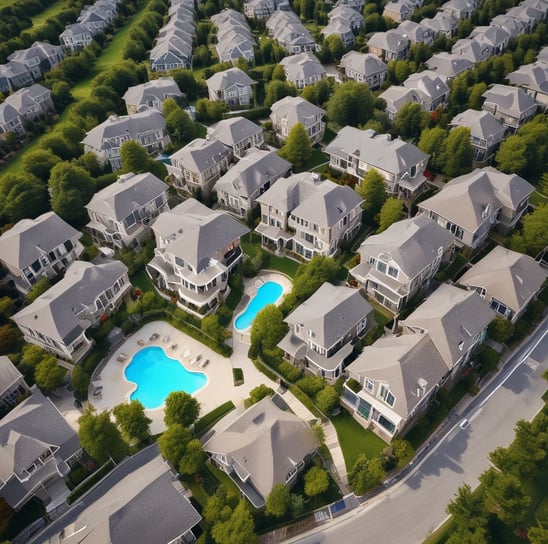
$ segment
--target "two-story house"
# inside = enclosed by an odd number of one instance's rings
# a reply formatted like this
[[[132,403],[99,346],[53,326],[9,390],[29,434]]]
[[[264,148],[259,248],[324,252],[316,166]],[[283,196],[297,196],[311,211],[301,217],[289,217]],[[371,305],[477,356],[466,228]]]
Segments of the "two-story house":
[[[324,67],[313,53],[309,52],[306,52],[295,55],[291,55],[283,58],[279,64],[283,66],[287,81],[293,83],[297,89],[301,89],[308,85],[312,85],[325,78],[327,73]]]
[[[204,444],[204,449],[210,456],[212,462],[220,469],[229,475],[245,497],[257,508],[263,508],[266,500],[275,485],[281,483],[291,488],[317,448],[317,442],[308,424],[290,411],[280,409],[270,397],[265,397],[236,417],[229,420]]]
[[[342,56],[339,67],[343,72],[345,78],[360,83],[364,83],[372,90],[379,89],[381,85],[387,77],[387,67],[385,63],[375,55],[371,53],[362,53],[355,51],[350,51]]]
[[[393,139],[387,134],[378,134],[372,130],[361,130],[348,126],[339,131],[337,136],[324,150],[330,159],[329,166],[334,169],[355,176],[361,181],[368,170],[374,168],[384,177],[387,193],[394,195],[402,194],[406,196],[416,195],[421,191],[426,179],[423,174],[428,162],[429,156],[422,152],[419,148],[400,139]]]
[[[368,40],[367,44],[369,52],[377,56],[385,61],[402,60],[406,59],[409,49],[410,43],[409,39],[392,30],[389,30],[385,32],[376,32]]]
[[[481,246],[495,225],[504,233],[510,232],[527,209],[530,195],[534,192],[534,187],[521,177],[514,174],[505,174],[491,167],[485,167],[450,180],[438,193],[419,204],[419,212],[427,214],[454,235],[463,245],[476,249]]]
[[[454,127],[465,127],[470,129],[471,138],[471,142],[474,152],[474,162],[483,163],[489,160],[494,154],[500,144],[504,139],[506,132],[506,128],[494,115],[487,111],[480,111],[469,109],[453,117],[450,125]]]
[[[522,316],[530,302],[533,301],[545,283],[547,275],[542,266],[531,257],[508,249],[501,246],[497,246],[465,272],[457,282],[462,286],[475,292],[487,302],[492,310],[499,316],[507,319],[514,323]]]
[[[225,9],[210,18],[217,27],[217,42],[215,46],[218,56],[221,62],[231,62],[235,64],[239,58],[243,58],[248,62],[254,62],[254,49],[257,45],[250,28],[245,19],[243,14],[232,9]]]
[[[385,4],[384,10],[382,16],[388,18],[395,22],[400,23],[407,20],[411,19],[411,17],[415,8],[414,4],[409,0],[395,0]]]
[[[474,64],[487,60],[495,54],[495,49],[488,43],[475,38],[465,38],[457,40],[450,52],[468,60]]]
[[[64,48],[70,51],[74,51],[85,48],[93,42],[93,35],[87,27],[79,23],[75,23],[65,27],[65,30],[59,35],[59,39]]]
[[[353,30],[348,23],[339,18],[338,18],[328,22],[330,23],[321,30],[321,34],[325,39],[333,35],[339,37],[344,47],[347,48],[353,45],[355,41],[354,31]]]
[[[0,64],[0,92],[7,94],[13,90],[32,85],[34,82],[32,75],[23,64],[14,61],[10,61],[5,64]]]
[[[441,264],[451,258],[454,242],[454,236],[426,215],[419,215],[412,218],[396,222],[383,232],[368,237],[359,247],[360,264],[351,269],[350,274],[375,300],[393,312],[399,312],[416,293],[427,286],[439,269]]]
[[[344,5],[339,4],[328,13],[328,19],[330,23],[338,21],[344,23],[353,31],[357,31],[364,26],[364,18],[362,14],[357,12],[354,8]]]
[[[207,128],[207,136],[211,139],[217,140],[230,149],[233,157],[242,158],[250,148],[261,148],[264,144],[264,133],[262,127],[256,124],[244,117],[238,116],[222,120],[215,124]]]
[[[320,47],[315,42],[311,34],[301,21],[299,17],[291,10],[276,10],[266,22],[266,27],[270,36],[277,41],[280,46],[287,50],[288,54],[296,54],[308,51],[319,51]]]
[[[7,270],[17,289],[24,294],[28,293],[36,282],[42,278],[52,279],[63,273],[69,265],[79,257],[84,249],[79,241],[82,235],[53,212],[48,212],[33,219],[22,219],[0,236],[0,261]]]
[[[120,154],[120,148],[125,141],[136,141],[150,154],[162,151],[164,147],[171,142],[162,113],[153,109],[143,111],[132,115],[124,116],[111,115],[107,120],[87,132],[85,137],[81,142],[84,146],[84,152],[93,152],[101,164],[108,162],[113,170],[119,170],[122,165]]]
[[[276,151],[252,150],[217,181],[215,188],[220,206],[244,218],[248,217],[251,212],[256,205],[256,198],[267,190],[280,178],[286,175],[292,168],[291,163],[278,156]]]
[[[229,107],[236,106],[249,106],[253,99],[253,87],[256,83],[245,72],[238,68],[231,68],[222,72],[218,72],[206,80],[210,100],[225,102]]]
[[[82,261],[75,261],[68,268],[64,277],[33,302],[16,313],[12,318],[22,332],[26,342],[37,345],[46,351],[75,363],[79,362],[92,349],[94,342],[86,337],[86,331],[116,310],[131,287],[128,277],[128,268],[119,261],[113,261],[98,265]]]
[[[491,26],[478,26],[474,28],[470,34],[470,38],[471,38],[482,43],[486,43],[492,47],[494,51],[494,54],[501,55],[508,46],[510,38],[510,34],[503,27]]]
[[[274,249],[291,251],[308,260],[317,255],[332,256],[336,254],[342,241],[352,239],[360,229],[362,213],[361,205],[362,200],[356,192],[349,187],[336,184],[328,180],[322,180],[318,173],[302,172],[280,180],[255,200],[261,205],[261,220],[255,231],[261,234],[263,245]]]
[[[456,35],[458,27],[459,21],[453,14],[445,11],[440,11],[432,18],[425,18],[421,20],[421,24],[431,29],[435,39],[440,36],[443,35],[450,39]]]
[[[125,247],[136,247],[143,241],[149,237],[151,233],[149,225],[162,211],[168,209],[167,196],[167,185],[153,174],[148,172],[140,174],[128,173],[118,177],[117,181],[97,192],[86,206],[90,221],[86,227],[91,234],[93,240],[100,246],[106,245],[119,250]]]
[[[434,39],[434,34],[432,29],[422,24],[410,20],[406,20],[398,25],[399,26],[393,30],[410,40],[411,44],[420,43],[424,43],[427,45],[433,45]]]
[[[453,80],[456,76],[465,71],[472,68],[474,65],[471,61],[453,53],[441,52],[434,55],[429,59],[426,62],[427,67],[438,75],[448,83]]]
[[[524,124],[535,115],[538,106],[534,98],[527,94],[523,89],[505,85],[495,84],[481,95],[485,98],[482,109],[490,112],[498,119],[513,133],[514,133]]]
[[[325,123],[322,118],[325,114],[325,110],[315,105],[300,97],[287,96],[276,102],[271,106],[271,113],[270,118],[272,122],[274,131],[281,141],[285,141],[291,130],[298,122],[303,125],[312,144],[318,143],[322,140],[325,130]]]
[[[50,70],[58,65],[63,60],[64,56],[63,47],[43,42],[36,41],[29,48],[15,51],[7,57],[8,61],[12,61],[24,65],[25,67],[32,76],[34,80],[40,79],[45,71]]]
[[[358,290],[344,286],[336,286],[326,282],[308,299],[300,305],[284,319],[291,329],[278,345],[284,352],[287,359],[293,364],[307,369],[314,374],[322,376],[331,381],[338,379],[342,374],[345,362],[352,352],[355,343],[373,323],[373,308],[361,295]]]
[[[60,495],[68,496],[69,490],[64,483],[72,465],[77,461],[82,452],[76,431],[70,426],[51,400],[36,389],[30,396],[14,408],[0,420],[0,495],[10,507],[18,512],[33,496],[41,499],[47,509],[53,498],[58,499]]]
[[[7,97],[0,105],[0,134],[10,132],[22,137],[26,132],[25,122],[31,122],[37,118],[44,117],[49,113],[55,111],[51,97],[51,91],[45,87],[39,84],[35,84],[28,87],[20,89]]]
[[[516,70],[507,75],[508,82],[513,85],[522,89],[537,102],[540,107],[546,108],[548,105],[548,61],[537,60],[537,62],[521,66]]]
[[[25,381],[24,377],[7,356],[3,355],[0,358],[0,419],[15,406],[26,396],[30,394],[30,389]]]
[[[441,77],[431,70],[424,70],[424,71],[412,74],[403,82],[403,87],[416,90],[419,94],[421,98],[421,109],[428,112],[433,112],[437,109],[446,105],[449,96],[450,88]]]
[[[206,195],[210,193],[215,182],[228,170],[231,154],[230,149],[218,140],[210,138],[210,139],[197,138],[170,156],[171,166],[168,165],[168,172],[174,177],[176,189],[192,194],[201,190]]]
[[[441,5],[441,11],[448,13],[454,16],[457,20],[461,21],[465,19],[469,19],[476,6],[475,2],[468,0],[449,0]]]
[[[184,96],[175,81],[172,77],[165,76],[145,83],[134,86],[128,88],[122,98],[126,106],[127,113],[131,115],[147,109],[155,109],[161,112],[163,103],[167,98],[178,98]]]
[[[222,298],[228,295],[228,277],[231,270],[241,261],[243,254],[240,244],[240,238],[250,230],[226,212],[213,211],[191,197],[171,210],[162,212],[152,226],[156,239],[155,257],[146,265],[146,271],[158,288],[172,297],[180,307],[201,317],[215,310]]]
[[[267,18],[274,12],[275,8],[275,4],[273,0],[248,0],[244,2],[244,12],[245,16],[251,19],[263,19]]]

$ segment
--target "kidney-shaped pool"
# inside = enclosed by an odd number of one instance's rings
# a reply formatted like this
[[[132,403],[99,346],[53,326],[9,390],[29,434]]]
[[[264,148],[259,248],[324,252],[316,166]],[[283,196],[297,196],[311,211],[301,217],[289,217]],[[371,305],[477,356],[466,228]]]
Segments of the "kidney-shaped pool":
[[[259,287],[256,294],[250,301],[245,309],[236,319],[233,326],[239,331],[242,331],[250,327],[258,312],[269,304],[275,304],[283,293],[283,288],[281,284],[273,281],[268,281]]]

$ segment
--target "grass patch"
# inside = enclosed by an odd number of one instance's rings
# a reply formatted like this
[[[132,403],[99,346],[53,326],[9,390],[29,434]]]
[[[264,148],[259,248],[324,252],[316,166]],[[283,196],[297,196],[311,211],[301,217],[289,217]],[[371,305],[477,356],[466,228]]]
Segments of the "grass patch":
[[[344,456],[347,472],[351,470],[359,454],[363,453],[369,458],[376,457],[387,445],[383,440],[371,431],[365,429],[351,416],[347,410],[342,409],[340,415],[330,418],[336,430],[339,442]]]
[[[244,377],[243,370],[240,368],[233,368],[232,370],[233,378],[233,382],[235,386],[239,386],[243,384],[244,382]]]
[[[548,201],[548,197],[541,193],[537,190],[535,190],[531,195],[529,199],[530,204],[537,206],[541,204],[546,204]]]
[[[459,254],[458,254],[450,265],[443,271],[446,277],[454,280],[458,275],[467,262],[466,258]]]
[[[235,406],[232,401],[227,401],[213,410],[203,416],[195,423],[194,430],[195,434],[199,436],[204,434],[228,413],[235,409]]]
[[[313,149],[310,157],[302,166],[295,169],[296,173],[313,170],[322,164],[328,162],[327,156],[319,149]]]
[[[265,252],[266,254],[265,259],[263,264],[263,268],[272,269],[280,272],[292,278],[294,277],[298,268],[300,263],[291,259],[277,256],[269,252]],[[243,250],[247,255],[252,256],[256,255],[258,249],[262,249],[260,243],[260,237],[252,232],[242,237],[241,246]]]
[[[53,4],[42,11],[42,12],[31,17],[32,25],[32,31],[35,31],[38,27],[42,25],[50,18],[55,18],[58,13],[64,9],[70,7],[70,3],[63,0],[57,0]],[[65,7],[65,2],[67,4]]]

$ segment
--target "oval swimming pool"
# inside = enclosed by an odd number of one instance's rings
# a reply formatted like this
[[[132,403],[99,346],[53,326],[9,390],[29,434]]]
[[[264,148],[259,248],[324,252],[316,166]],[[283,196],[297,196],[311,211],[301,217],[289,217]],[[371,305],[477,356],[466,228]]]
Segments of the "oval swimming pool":
[[[268,281],[259,287],[255,296],[251,299],[246,308],[236,319],[234,323],[236,330],[242,331],[250,327],[258,312],[263,309],[266,305],[276,303],[284,291],[281,284],[273,281]]]
[[[170,393],[176,391],[184,391],[191,394],[205,386],[207,379],[206,375],[200,372],[188,372],[180,362],[167,356],[162,348],[153,346],[145,348],[136,353],[125,369],[124,374],[127,380],[136,384],[137,388],[130,394],[130,400],[139,400],[147,410],[161,407]]]

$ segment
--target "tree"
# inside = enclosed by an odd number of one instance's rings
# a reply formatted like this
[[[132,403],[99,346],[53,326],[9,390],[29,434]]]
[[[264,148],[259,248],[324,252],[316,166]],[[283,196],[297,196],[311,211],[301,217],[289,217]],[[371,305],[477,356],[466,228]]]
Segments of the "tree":
[[[311,429],[312,433],[316,440],[319,445],[325,445],[326,439],[326,435],[325,430],[323,426],[320,422],[315,422],[311,427]]]
[[[185,454],[187,445],[192,439],[192,435],[190,431],[182,425],[178,423],[170,425],[158,439],[158,443],[161,453],[165,459],[171,463],[174,467],[178,467],[182,459]]]
[[[181,108],[179,107],[166,116],[166,126],[173,139],[184,145],[194,139],[196,135],[196,128],[195,124],[187,113]]]
[[[273,69],[271,79],[273,80],[286,81],[286,75],[285,70],[283,66],[279,64],[276,64]]]
[[[409,103],[402,106],[397,113],[394,122],[394,127],[397,133],[405,139],[409,139],[418,137],[424,125],[424,115],[419,104],[415,103]]]
[[[206,459],[206,455],[199,440],[197,439],[193,439],[188,442],[184,453],[179,463],[178,467],[181,474],[193,475],[198,473],[202,467]]]
[[[376,169],[372,168],[365,175],[361,184],[356,187],[356,191],[364,200],[362,207],[365,211],[368,217],[371,219],[380,211],[387,197],[384,178]]]
[[[120,404],[114,407],[113,412],[115,418],[118,425],[124,434],[130,439],[134,439],[140,442],[146,441],[150,435],[150,431],[149,427],[152,420],[146,416],[144,407],[139,400],[130,401],[132,402]]]
[[[331,34],[325,38],[323,43],[322,50],[326,51],[329,58],[327,62],[339,62],[345,51],[345,47],[339,35]]]
[[[512,323],[508,320],[501,317],[495,317],[488,327],[488,335],[495,341],[500,343],[504,343],[510,339],[513,333],[513,327]]]
[[[315,401],[318,407],[324,414],[329,415],[335,408],[339,402],[339,395],[336,390],[334,386],[326,385],[316,396]]]
[[[200,403],[193,397],[189,394],[183,391],[176,391],[169,394],[165,402],[164,417],[164,421],[167,426],[178,424],[188,427],[197,421],[200,411]]]
[[[305,127],[300,123],[296,123],[291,129],[284,145],[280,150],[278,154],[283,158],[289,161],[296,167],[302,166],[310,157],[312,153],[312,146]]]
[[[100,464],[105,463],[110,457],[116,461],[120,460],[128,453],[128,447],[116,425],[110,420],[110,411],[104,411],[98,414],[90,406],[78,420],[79,427],[78,431],[78,435],[81,446]]]
[[[38,179],[45,183],[48,181],[51,169],[61,160],[58,156],[54,155],[51,151],[43,149],[36,149],[23,156],[22,160],[25,170],[29,172]]]
[[[447,136],[446,130],[438,126],[431,128],[426,128],[422,130],[418,144],[418,147],[425,153],[430,155],[429,165],[432,170],[440,171],[443,164],[441,159],[445,150],[445,144]]]
[[[0,215],[3,216],[4,221],[14,223],[24,218],[32,217],[36,217],[47,210],[47,193],[46,186],[31,175],[15,174],[8,174],[0,179]]]
[[[531,255],[536,257],[542,250],[548,246],[548,230],[546,226],[548,223],[548,204],[538,204],[535,210],[531,213],[524,215],[521,221],[523,226],[521,233],[527,252]]]
[[[472,168],[472,163],[474,152],[471,143],[470,129],[467,127],[457,127],[450,131],[445,144],[445,151],[443,156],[444,172],[447,176],[454,177],[470,172]]]
[[[273,349],[285,334],[287,329],[287,325],[283,321],[284,316],[280,309],[273,304],[269,304],[262,309],[257,315],[253,321],[251,328],[251,344],[259,350]]]
[[[362,452],[358,456],[348,476],[349,484],[353,492],[357,495],[363,495],[365,492],[379,484],[385,476],[385,472],[382,463],[382,459],[378,457],[369,460]]]
[[[254,388],[250,391],[250,398],[251,404],[255,404],[264,398],[268,396],[273,396],[275,392],[272,388],[269,387],[264,384],[260,384]]]
[[[146,171],[149,159],[147,152],[138,142],[131,140],[124,142],[120,148],[121,165],[121,171],[126,172],[141,173]]]
[[[58,365],[55,357],[51,355],[52,356],[47,356],[40,361],[36,367],[34,377],[36,384],[45,394],[47,394],[64,385],[64,378],[67,372],[66,369]]]
[[[219,121],[227,110],[227,106],[226,103],[219,101],[213,101],[203,98],[196,102],[196,119],[201,122],[213,123]]]
[[[348,125],[355,127],[366,123],[373,113],[374,107],[374,98],[371,92],[365,84],[359,83],[352,81],[348,81],[336,87],[334,92],[327,102],[327,117],[333,122],[342,127]]]
[[[218,316],[214,314],[213,315],[209,315],[203,318],[201,324],[201,330],[207,335],[213,339],[217,342],[222,342],[223,328],[220,324]]]
[[[394,197],[390,197],[385,202],[380,210],[379,219],[379,228],[377,232],[381,232],[387,229],[388,227],[403,218],[404,212],[404,202]]]
[[[4,325],[0,326],[0,355],[5,355],[14,352],[17,348],[19,343],[20,337],[17,329],[13,326],[9,324]]]
[[[309,298],[312,294],[318,290],[321,285],[327,281],[334,280],[339,271],[339,267],[335,261],[325,256],[318,255],[313,257],[310,261],[299,266],[295,275],[292,290],[290,294],[294,297],[294,301],[298,304]],[[285,301],[291,299],[287,295]]]
[[[51,281],[46,277],[42,277],[31,287],[30,291],[26,294],[25,299],[25,303],[29,304],[35,300],[44,293],[51,287]]]
[[[223,522],[228,520],[232,513],[232,509],[229,504],[228,499],[228,494],[226,489],[221,483],[217,488],[214,494],[208,498],[207,502],[202,513],[204,519],[209,525],[213,525],[218,522]]]
[[[84,206],[89,202],[94,193],[96,188],[95,181],[86,170],[71,163],[65,162],[61,162],[52,167],[49,183],[52,209],[62,218],[69,223],[76,226],[83,225],[88,219],[87,213]]]
[[[270,514],[276,517],[282,517],[286,514],[290,507],[291,502],[289,489],[282,483],[276,483],[266,499],[266,513]]]
[[[52,87],[52,93],[51,97],[57,112],[61,112],[65,107],[71,103],[73,98],[71,93],[71,89],[70,85],[66,82],[61,80],[54,83]]]
[[[544,526],[543,522],[539,522],[539,525],[528,528],[527,538],[529,539],[530,544],[546,544],[548,541],[548,528]]]
[[[468,104],[471,109],[480,110],[483,102],[482,97],[483,93],[487,90],[487,86],[484,82],[480,82],[473,85],[470,91],[469,97]]]
[[[394,61],[393,72],[394,70],[394,76],[396,83],[400,84],[408,78],[410,74],[410,69],[409,65],[406,61],[402,60]]]
[[[258,540],[255,532],[253,519],[246,505],[245,501],[241,500],[230,516],[228,520],[219,522],[215,524],[212,530],[212,536],[217,544],[255,544]]]
[[[266,91],[264,102],[264,107],[270,107],[276,102],[287,96],[296,96],[296,88],[291,83],[283,81],[277,80],[273,80],[267,84]]]
[[[393,453],[396,458],[398,467],[403,467],[409,463],[413,458],[415,456],[415,452],[411,444],[407,440],[399,439],[394,439],[391,444],[393,451]]]
[[[320,495],[329,489],[329,478],[327,470],[318,466],[314,466],[308,470],[304,477],[305,486],[304,487],[305,494],[310,497]]]
[[[48,355],[43,349],[36,345],[28,344],[24,346],[22,351],[22,355],[19,366],[20,370],[24,373],[29,373],[33,375],[36,368],[41,361]]]
[[[471,488],[468,484],[464,484],[457,491],[454,498],[449,504],[446,509],[447,513],[451,514],[457,526],[465,525],[471,529],[485,525],[487,518],[487,514],[483,502],[483,497],[479,494],[473,494]]]

